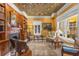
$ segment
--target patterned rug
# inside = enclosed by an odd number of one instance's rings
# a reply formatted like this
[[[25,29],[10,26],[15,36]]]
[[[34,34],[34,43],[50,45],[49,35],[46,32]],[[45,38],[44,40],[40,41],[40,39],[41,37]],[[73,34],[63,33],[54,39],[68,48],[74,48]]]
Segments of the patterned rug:
[[[28,43],[29,48],[32,50],[32,55],[35,56],[61,56],[61,48],[59,48],[55,49],[51,43],[47,42],[44,40],[33,40],[29,42]]]

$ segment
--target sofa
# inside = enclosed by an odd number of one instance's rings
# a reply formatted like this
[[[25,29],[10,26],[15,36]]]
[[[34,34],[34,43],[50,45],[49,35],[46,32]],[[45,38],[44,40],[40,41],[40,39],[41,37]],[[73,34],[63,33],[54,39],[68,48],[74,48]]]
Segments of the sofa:
[[[62,47],[62,56],[66,55],[69,56],[69,55],[72,56],[79,56],[79,49],[75,47],[76,43],[75,45],[75,40],[71,38],[59,37],[61,38],[63,42]]]

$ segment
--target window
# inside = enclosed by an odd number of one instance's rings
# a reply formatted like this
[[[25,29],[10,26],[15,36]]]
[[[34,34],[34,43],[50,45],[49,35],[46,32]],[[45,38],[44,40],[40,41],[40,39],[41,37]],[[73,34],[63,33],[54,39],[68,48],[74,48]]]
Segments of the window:
[[[37,25],[35,25],[35,33],[37,33]]]
[[[38,25],[38,33],[40,33],[40,25]]]

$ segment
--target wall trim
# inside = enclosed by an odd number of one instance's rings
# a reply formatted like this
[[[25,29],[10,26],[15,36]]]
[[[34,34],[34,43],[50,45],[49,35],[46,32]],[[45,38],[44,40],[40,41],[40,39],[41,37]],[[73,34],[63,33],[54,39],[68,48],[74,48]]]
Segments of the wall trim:
[[[51,16],[28,16],[28,18],[51,18]]]
[[[65,4],[57,13],[57,16],[60,16],[61,15],[71,8],[77,5],[76,3],[69,3]]]
[[[15,4],[11,3],[6,3],[11,7],[15,10],[15,11],[24,16],[27,18],[27,16],[26,12],[19,10],[17,6]]]
[[[66,12],[56,18],[57,20],[57,21],[61,22],[60,21],[64,20],[69,17],[78,13],[78,5],[74,6],[74,7],[70,9]]]

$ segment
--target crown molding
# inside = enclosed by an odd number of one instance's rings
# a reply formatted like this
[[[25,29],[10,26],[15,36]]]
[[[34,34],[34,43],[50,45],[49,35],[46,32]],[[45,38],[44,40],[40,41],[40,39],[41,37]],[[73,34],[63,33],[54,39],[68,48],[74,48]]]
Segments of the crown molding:
[[[28,16],[28,18],[51,18],[51,16]]]

